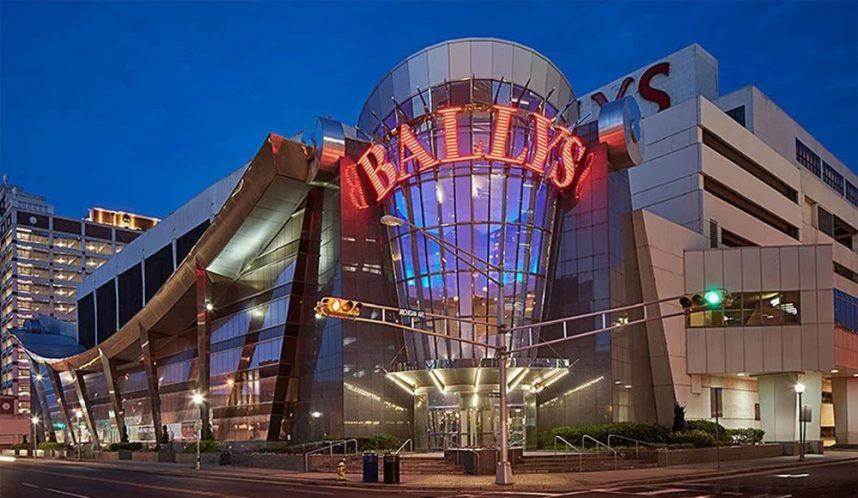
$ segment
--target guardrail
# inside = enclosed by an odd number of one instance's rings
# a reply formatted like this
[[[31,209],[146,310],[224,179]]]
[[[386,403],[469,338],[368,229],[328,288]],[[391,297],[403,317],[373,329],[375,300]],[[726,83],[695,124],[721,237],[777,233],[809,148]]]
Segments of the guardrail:
[[[614,461],[614,469],[616,470],[618,466],[617,457],[617,451],[609,446],[590,436],[586,434],[582,436],[582,442],[581,446],[582,450],[585,449],[586,441],[589,440],[593,442],[597,446],[604,447],[609,451],[613,453]],[[579,473],[582,469],[583,461],[583,452],[579,456]]]
[[[397,450],[393,452],[394,455],[398,455],[403,448],[407,445],[411,446],[410,447],[410,452],[414,452],[413,444],[413,440],[410,438],[403,442],[402,444]]]
[[[310,455],[316,454],[326,450],[329,450],[331,456],[333,456],[333,450],[335,447],[342,446],[344,450],[343,454],[348,456],[349,443],[354,443],[355,454],[358,454],[358,441],[355,439],[346,439],[332,442],[327,446],[313,450],[304,454],[304,471],[309,472],[309,459]]]

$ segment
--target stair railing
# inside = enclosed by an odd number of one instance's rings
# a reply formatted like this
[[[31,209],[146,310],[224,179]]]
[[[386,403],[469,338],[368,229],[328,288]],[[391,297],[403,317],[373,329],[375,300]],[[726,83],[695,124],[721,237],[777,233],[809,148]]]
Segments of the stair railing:
[[[398,455],[403,448],[408,444],[410,448],[410,452],[414,453],[413,440],[410,438],[403,442],[402,444],[398,449],[393,452],[394,455]]]
[[[633,442],[634,444],[636,455],[636,459],[639,459],[639,450],[641,445],[653,447],[659,449],[663,449],[664,445],[653,443],[615,434],[610,434],[607,439],[607,443],[608,447],[613,447],[612,443],[612,439],[623,440]]]
[[[580,455],[581,452],[580,450],[564,438],[558,435],[556,435],[554,439],[554,449],[555,455],[557,452],[557,445],[558,441],[559,441],[568,447],[572,449]],[[569,453],[567,450],[564,454],[564,465],[568,463],[568,459]],[[581,465],[580,456],[579,457],[579,472]]]
[[[614,464],[614,470],[618,469],[617,451],[609,446],[594,438],[586,434],[582,436],[582,442],[581,446],[582,450],[585,449],[586,441],[589,440],[593,442],[597,447],[602,447],[606,449],[613,454]],[[583,452],[579,457],[579,472],[581,471],[583,462]]]
[[[358,454],[358,441],[355,439],[344,439],[342,440],[334,441],[326,446],[304,453],[304,471],[309,472],[309,456],[315,454],[328,450],[330,455],[333,456],[334,448],[341,446],[343,447],[343,455],[349,455],[349,443],[354,443],[355,454]]]

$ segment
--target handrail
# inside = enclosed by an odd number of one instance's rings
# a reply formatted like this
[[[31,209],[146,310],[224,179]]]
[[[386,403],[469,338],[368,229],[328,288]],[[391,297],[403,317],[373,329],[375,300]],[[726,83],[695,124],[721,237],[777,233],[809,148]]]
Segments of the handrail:
[[[302,443],[294,445],[295,450],[296,449],[303,449],[309,446],[316,446],[320,445],[329,444],[333,442],[335,442],[331,440],[318,440],[320,441],[315,441]]]
[[[580,453],[580,450],[569,442],[564,438],[558,435],[556,435],[554,441],[554,448],[555,454],[557,451],[557,441],[559,440],[567,446]]]
[[[571,448],[580,454],[580,450],[564,438],[558,435],[555,435],[554,442],[554,451],[556,456],[557,450],[557,442],[558,440],[565,444],[567,447]],[[564,455],[564,466],[568,461],[568,451]],[[581,460],[579,456],[579,472],[581,465]]]
[[[614,463],[615,471],[617,468],[617,451],[609,446],[594,438],[586,434],[582,436],[582,449],[584,449],[586,441],[589,440],[597,445],[605,448],[613,453],[614,459]],[[579,458],[579,472],[582,466],[582,462],[583,452]]]
[[[402,444],[397,450],[393,452],[394,455],[398,455],[403,448],[407,445],[411,446],[410,447],[410,450],[413,454],[414,450],[413,445],[413,440],[410,438],[403,442]]]
[[[607,443],[608,447],[612,447],[611,442],[612,438],[630,441],[635,443],[636,459],[639,459],[639,447],[641,444],[646,446],[650,446],[662,449],[663,445],[657,443],[653,443],[632,438],[620,435],[610,434],[607,439]]]
[[[461,443],[458,443],[450,439],[450,436],[446,435],[442,435],[441,438],[445,448],[452,443],[453,448],[462,448]]]
[[[345,439],[332,442],[327,446],[304,453],[304,471],[309,472],[309,456],[326,450],[329,450],[331,456],[333,456],[333,450],[334,448],[342,445],[344,450],[344,455],[349,454],[348,449],[349,443],[354,442],[356,455],[358,452],[358,440],[351,438],[353,439]]]

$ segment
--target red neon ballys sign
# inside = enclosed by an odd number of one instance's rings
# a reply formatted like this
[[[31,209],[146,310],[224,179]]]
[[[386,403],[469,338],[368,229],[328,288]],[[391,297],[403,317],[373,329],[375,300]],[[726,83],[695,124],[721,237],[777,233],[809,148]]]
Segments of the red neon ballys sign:
[[[410,124],[404,122],[389,134],[397,137],[397,165],[389,160],[387,148],[380,144],[372,144],[354,164],[349,164],[342,173],[352,200],[359,209],[369,207],[358,178],[359,171],[367,178],[375,194],[375,199],[378,203],[388,197],[395,187],[412,176],[443,165],[461,161],[495,161],[523,168],[547,177],[556,188],[562,191],[568,190],[585,165],[586,147],[578,136],[542,114],[502,105],[486,106],[471,105],[438,110],[429,117],[441,131],[443,142],[443,157],[436,156],[421,143]],[[472,151],[462,152],[458,137],[458,118],[460,114],[476,111],[490,112],[492,125],[488,150],[482,142],[477,143]],[[510,135],[514,125],[521,126],[528,124],[530,146],[510,154]]]

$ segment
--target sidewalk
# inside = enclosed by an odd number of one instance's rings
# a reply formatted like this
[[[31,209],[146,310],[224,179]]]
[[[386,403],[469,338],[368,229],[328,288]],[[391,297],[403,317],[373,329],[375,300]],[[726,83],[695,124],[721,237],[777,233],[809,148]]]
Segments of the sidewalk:
[[[814,466],[826,463],[853,461],[858,463],[858,451],[840,451],[822,455],[809,455],[804,463],[797,462],[795,457],[780,457],[764,459],[722,462],[720,471],[716,468],[714,463],[687,465],[663,468],[628,469],[612,471],[569,473],[520,474],[514,476],[515,484],[502,489],[516,490],[553,491],[596,488],[632,484],[638,485],[663,483],[686,478],[701,479],[757,472],[769,472],[790,468]],[[388,488],[392,486],[379,483],[364,484],[359,469],[352,469],[345,482],[338,481],[335,475],[330,473],[307,473],[243,467],[221,466],[208,466],[199,471],[185,465],[164,463],[116,462],[55,460],[59,462],[100,466],[139,472],[179,475],[197,475],[216,478],[324,485],[343,485]],[[459,490],[497,490],[493,476],[449,475],[402,475],[400,486],[408,489]]]

